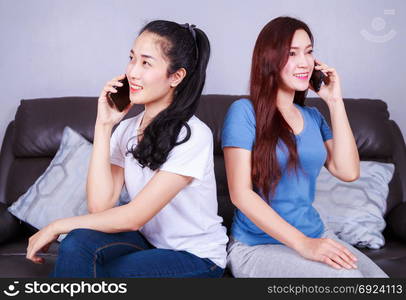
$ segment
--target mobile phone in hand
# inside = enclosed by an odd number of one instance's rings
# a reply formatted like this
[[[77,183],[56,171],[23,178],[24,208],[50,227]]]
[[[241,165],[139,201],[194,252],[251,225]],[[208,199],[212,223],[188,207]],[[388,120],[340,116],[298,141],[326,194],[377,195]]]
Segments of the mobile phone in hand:
[[[320,89],[323,82],[325,78],[325,76],[323,72],[319,70],[313,69],[313,72],[310,79],[310,83],[315,91],[318,92],[319,92]],[[315,66],[317,65],[315,61]]]
[[[116,93],[108,92],[106,96],[109,104],[113,109],[115,107],[118,111],[122,112],[130,103],[129,94],[130,90],[129,89],[129,84],[126,76],[124,79],[119,80],[119,82],[123,83],[123,86],[114,86],[114,87],[117,91]]]

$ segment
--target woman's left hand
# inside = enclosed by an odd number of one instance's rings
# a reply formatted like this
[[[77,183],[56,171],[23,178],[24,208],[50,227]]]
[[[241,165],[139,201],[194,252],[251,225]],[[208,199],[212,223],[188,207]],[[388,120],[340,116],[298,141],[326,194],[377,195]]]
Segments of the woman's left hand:
[[[341,87],[340,80],[339,76],[336,70],[317,60],[316,61],[314,61],[319,65],[315,65],[315,70],[319,70],[323,72],[326,77],[324,79],[324,84],[322,84],[320,90],[316,93],[328,104],[337,100],[342,99]],[[309,88],[315,92],[312,86],[309,83]]]
[[[52,225],[50,224],[39,231],[30,237],[28,241],[29,241],[26,258],[36,263],[40,263],[40,264],[44,263],[45,259],[36,255],[38,251],[47,252],[49,248],[53,241],[54,241],[58,238],[59,234],[55,232]]]

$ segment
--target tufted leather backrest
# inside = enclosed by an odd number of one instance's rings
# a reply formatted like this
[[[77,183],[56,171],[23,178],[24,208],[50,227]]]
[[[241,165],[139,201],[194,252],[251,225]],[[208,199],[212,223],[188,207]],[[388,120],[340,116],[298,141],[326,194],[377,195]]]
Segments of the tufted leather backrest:
[[[46,169],[59,147],[64,126],[69,126],[81,134],[92,143],[97,109],[97,97],[63,97],[57,98],[22,100],[15,117],[15,121],[10,124],[3,142],[0,160],[0,201],[9,205],[25,192]],[[395,175],[390,185],[390,193],[388,199],[388,210],[406,199],[406,184],[399,179],[406,175],[406,153],[404,141],[399,129],[395,123],[389,119],[389,115],[386,103],[380,100],[362,99],[345,99],[346,109],[362,160],[372,160],[395,163]],[[232,102],[242,97],[237,95],[203,95],[196,115],[212,129],[214,140],[214,156],[219,205],[219,213],[223,216],[226,225],[230,225],[234,207],[229,200],[227,184],[221,147],[221,130],[225,115]],[[306,105],[316,106],[329,122],[328,108],[321,99],[310,98],[306,100]],[[143,106],[134,106],[125,119],[135,116],[142,110]]]

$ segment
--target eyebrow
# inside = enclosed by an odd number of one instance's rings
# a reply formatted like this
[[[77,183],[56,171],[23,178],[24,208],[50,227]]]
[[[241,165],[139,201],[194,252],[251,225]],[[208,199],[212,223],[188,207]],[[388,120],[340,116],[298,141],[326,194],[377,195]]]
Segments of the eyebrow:
[[[294,47],[290,47],[290,49],[300,49],[300,47],[292,46]],[[313,47],[312,44],[310,44],[306,46],[305,49],[310,48],[308,47]]]
[[[146,58],[152,59],[155,60],[157,60],[152,56],[144,54],[141,54],[141,57]],[[130,53],[134,55],[134,52],[131,48]]]

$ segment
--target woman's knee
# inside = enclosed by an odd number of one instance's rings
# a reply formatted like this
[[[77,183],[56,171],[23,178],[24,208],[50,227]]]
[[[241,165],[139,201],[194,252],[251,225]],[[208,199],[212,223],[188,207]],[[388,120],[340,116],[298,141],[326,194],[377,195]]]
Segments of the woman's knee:
[[[59,246],[58,250],[59,254],[64,253],[73,253],[73,252],[77,253],[80,248],[87,244],[90,238],[90,236],[95,232],[92,230],[88,229],[84,229],[80,228],[82,229],[75,229],[69,232],[65,238],[62,241]]]

